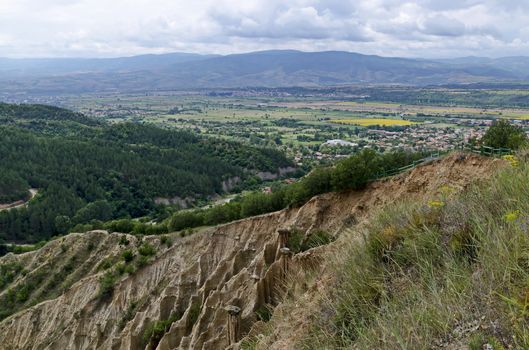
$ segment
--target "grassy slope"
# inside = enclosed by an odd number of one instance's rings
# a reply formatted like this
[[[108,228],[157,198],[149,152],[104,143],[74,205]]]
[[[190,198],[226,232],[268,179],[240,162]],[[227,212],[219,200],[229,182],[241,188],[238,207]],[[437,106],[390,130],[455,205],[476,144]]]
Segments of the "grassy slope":
[[[452,196],[448,187],[444,196],[428,203],[404,203],[384,211],[366,228],[364,245],[352,244],[343,250],[343,256],[336,268],[337,280],[313,326],[313,331],[303,342],[304,348],[417,349],[448,347],[479,349],[487,342],[496,349],[510,346],[529,349],[529,237],[527,230],[529,215],[529,155],[521,154],[519,164],[502,171],[489,181],[477,185],[460,195]],[[331,322],[323,321],[329,319],[329,309],[332,313]]]

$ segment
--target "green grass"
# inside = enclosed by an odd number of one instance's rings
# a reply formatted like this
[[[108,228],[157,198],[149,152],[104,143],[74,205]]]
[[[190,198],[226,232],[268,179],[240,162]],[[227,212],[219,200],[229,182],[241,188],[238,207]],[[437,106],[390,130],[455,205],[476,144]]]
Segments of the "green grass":
[[[526,154],[520,154],[520,166],[503,170],[490,180],[477,185],[453,198],[443,197],[433,198],[443,206],[424,203],[404,203],[387,208],[372,220],[364,232],[364,244],[352,243],[343,248],[335,267],[337,281],[326,298],[321,315],[317,317],[312,330],[298,347],[308,349],[356,348],[361,349],[425,349],[444,344],[460,342],[474,349],[481,349],[484,344],[492,344],[494,349],[509,348],[525,349],[529,348],[529,223],[529,167]],[[480,328],[465,332],[457,332],[458,327],[478,324]],[[329,322],[329,309],[332,315]]]

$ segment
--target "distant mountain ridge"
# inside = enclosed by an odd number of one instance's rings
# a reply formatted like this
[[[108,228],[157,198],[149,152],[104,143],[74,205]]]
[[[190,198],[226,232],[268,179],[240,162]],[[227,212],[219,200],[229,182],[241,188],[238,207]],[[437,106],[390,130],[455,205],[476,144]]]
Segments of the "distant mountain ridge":
[[[123,92],[196,88],[249,87],[321,86],[366,83],[373,84],[392,84],[431,85],[468,83],[529,81],[529,57],[516,57],[494,58],[471,57],[433,60],[378,56],[339,51],[305,52],[290,50],[273,50],[221,56],[180,53],[157,55],[146,55],[118,58],[84,59],[80,58],[36,59],[0,59],[0,92],[46,94],[98,92]]]
[[[0,77],[16,77],[36,75],[39,76],[44,76],[48,74],[59,75],[102,72],[119,72],[139,70],[147,70],[157,66],[162,66],[215,57],[215,55],[204,55],[188,53],[172,53],[168,54],[150,54],[127,57],[109,58],[47,58],[25,59],[0,58]]]

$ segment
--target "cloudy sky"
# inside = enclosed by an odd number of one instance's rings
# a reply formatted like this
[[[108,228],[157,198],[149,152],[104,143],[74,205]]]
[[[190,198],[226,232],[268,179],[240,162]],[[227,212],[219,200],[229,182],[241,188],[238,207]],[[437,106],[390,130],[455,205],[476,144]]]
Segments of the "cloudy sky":
[[[529,0],[419,0],[415,1],[395,0],[0,0],[0,57],[106,57],[175,51],[225,54],[270,49],[298,49],[308,51],[343,50],[387,56],[432,57],[529,55]]]

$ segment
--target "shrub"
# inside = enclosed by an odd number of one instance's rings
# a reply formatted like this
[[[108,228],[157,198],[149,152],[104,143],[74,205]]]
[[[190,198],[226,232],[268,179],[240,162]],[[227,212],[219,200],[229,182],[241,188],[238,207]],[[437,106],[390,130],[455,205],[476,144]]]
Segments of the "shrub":
[[[301,252],[303,247],[302,243],[303,245],[304,234],[301,230],[294,229],[289,232],[287,243],[287,246],[292,252],[297,253]]]
[[[127,238],[126,235],[121,235],[119,241],[119,245],[121,245],[128,246],[130,242]]]
[[[106,258],[98,265],[97,269],[98,271],[102,270],[106,270],[112,267],[112,266],[114,262],[114,258]]]
[[[148,257],[146,256],[141,255],[136,261],[136,264],[137,268],[141,268],[147,265],[149,261]]]
[[[163,336],[167,330],[167,325],[165,321],[155,321],[148,326],[145,330],[143,336],[143,340],[145,344],[150,344],[150,348],[155,349]]]
[[[112,272],[108,271],[100,278],[99,283],[100,281],[99,292],[99,296],[103,298],[106,298],[111,296],[113,292],[115,283],[116,283],[117,279],[115,275]]]
[[[213,225],[217,224],[231,221],[239,219],[241,215],[241,204],[238,202],[232,202],[221,205],[215,206],[212,208],[205,211],[204,216],[204,223],[207,225]]]
[[[200,315],[201,309],[201,304],[197,302],[195,302],[191,305],[188,316],[189,323],[190,325],[194,325],[197,321]]]
[[[169,319],[165,320],[159,320],[151,323],[145,330],[143,334],[143,338],[144,344],[150,344],[150,349],[155,349],[158,345],[160,341],[163,336],[170,328],[173,323],[180,318],[178,314],[172,314]]]
[[[105,228],[111,232],[130,233],[132,232],[135,226],[134,221],[133,221],[129,219],[123,219],[119,220],[116,220],[108,222],[104,225]]]
[[[184,211],[182,212],[178,212],[171,217],[169,224],[169,228],[174,231],[178,231],[187,228],[197,227],[204,224],[204,218],[202,214],[197,211]]]
[[[335,169],[332,173],[332,185],[334,190],[339,191],[354,189],[354,190],[362,188],[367,184],[369,180],[373,179],[377,173],[383,169],[381,159],[374,150],[365,150],[349,158],[338,163]]]
[[[129,249],[130,250],[126,250],[122,253],[122,257],[123,259],[126,263],[130,263],[134,258],[134,253]]]
[[[1,290],[6,286],[13,282],[16,277],[17,276],[21,273],[23,269],[21,264],[17,262],[14,262],[10,263],[5,263],[1,265],[0,266],[0,290]]]
[[[172,242],[171,238],[166,235],[160,237],[160,243],[167,246],[168,248],[172,246],[173,242]]]
[[[118,263],[120,264],[116,265],[116,270],[117,274],[121,276],[122,275],[126,272],[126,265],[122,263]]]
[[[147,242],[144,242],[138,249],[138,251],[140,255],[148,257],[149,256],[153,256],[156,254],[156,250],[152,245]]]
[[[163,224],[147,224],[145,228],[145,234],[150,235],[159,235],[168,233],[168,229],[167,225]]]
[[[120,321],[118,325],[119,329],[122,330],[128,322],[132,320],[136,314],[139,304],[137,301],[132,301],[128,306]]]

